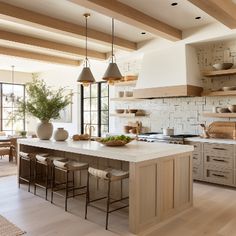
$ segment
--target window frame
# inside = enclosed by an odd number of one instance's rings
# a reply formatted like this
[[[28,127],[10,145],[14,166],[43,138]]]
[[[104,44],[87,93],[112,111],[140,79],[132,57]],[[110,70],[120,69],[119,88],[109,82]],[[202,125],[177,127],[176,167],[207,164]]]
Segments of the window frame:
[[[97,86],[97,97],[92,97],[91,94],[91,84],[90,86],[89,84],[90,90],[90,96],[88,97],[84,97],[84,88],[82,84],[80,87],[80,107],[81,129],[81,133],[84,134],[84,124],[85,126],[84,119],[84,114],[85,112],[89,112],[90,114],[90,125],[91,123],[91,112],[97,112],[98,114],[97,124],[96,124],[98,128],[98,137],[101,137],[102,133],[101,134],[101,129],[102,125],[105,125],[106,125],[109,133],[109,85],[106,86],[108,86],[107,91],[108,92],[107,96],[102,96],[102,84],[108,83],[104,81],[102,81],[101,82],[97,82],[93,84],[92,85],[96,84]],[[107,125],[106,124],[102,124],[102,111],[107,111],[108,115],[108,121]],[[108,100],[108,109],[106,110],[101,110],[102,102],[102,98],[107,98]],[[96,98],[97,100],[97,110],[92,110],[91,107],[91,102],[93,98]],[[85,99],[89,99],[90,101],[90,109],[85,111],[84,108],[84,101]]]
[[[11,85],[22,86],[23,88],[23,99],[25,102],[26,93],[25,88],[25,84],[14,83],[13,85],[13,83],[5,82],[0,82],[0,101],[1,99],[0,104],[0,130],[2,131],[11,132],[13,134],[16,130],[13,129],[14,125],[14,122],[12,122],[12,125],[10,130],[6,130],[4,129],[3,131],[3,122],[8,119],[3,119],[3,109],[5,108],[9,108],[14,109],[14,105],[13,107],[7,107],[3,106],[3,86],[6,85]],[[23,117],[22,122],[23,120],[23,130],[25,130],[26,126],[26,117],[24,113]]]

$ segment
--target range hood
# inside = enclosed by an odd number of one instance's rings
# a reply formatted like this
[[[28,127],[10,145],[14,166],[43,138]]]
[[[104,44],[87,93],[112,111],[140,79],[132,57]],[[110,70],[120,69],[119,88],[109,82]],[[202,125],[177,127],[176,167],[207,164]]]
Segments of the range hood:
[[[157,51],[145,54],[143,60],[142,68],[139,77],[136,87],[134,90],[134,97],[139,98],[148,98],[169,97],[192,96],[200,96],[202,92],[201,80],[201,76],[197,60],[197,56],[195,48],[189,45],[178,44],[172,47]]]

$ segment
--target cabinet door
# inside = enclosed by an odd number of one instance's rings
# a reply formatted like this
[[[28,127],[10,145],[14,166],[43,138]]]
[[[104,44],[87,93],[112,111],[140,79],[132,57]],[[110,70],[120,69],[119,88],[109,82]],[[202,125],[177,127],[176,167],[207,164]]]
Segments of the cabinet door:
[[[205,180],[209,182],[220,184],[229,185],[233,185],[233,172],[232,170],[228,170],[218,169],[219,170],[210,167],[206,167],[205,169],[204,167],[204,180]]]

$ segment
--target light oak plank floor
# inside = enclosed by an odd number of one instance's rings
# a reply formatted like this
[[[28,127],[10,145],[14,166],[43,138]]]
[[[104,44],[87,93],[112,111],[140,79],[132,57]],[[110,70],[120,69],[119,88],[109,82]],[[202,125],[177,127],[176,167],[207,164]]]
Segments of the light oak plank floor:
[[[64,212],[63,208],[49,203],[43,199],[27,192],[25,187],[18,190],[15,176],[10,177],[4,177],[0,178],[0,213],[14,223],[23,230],[27,231],[27,235],[34,236],[115,236],[119,235],[130,236],[128,232],[128,215],[127,211],[116,212],[112,214],[110,222],[110,230],[106,231],[104,228],[105,214],[91,208],[89,210],[89,221],[83,220],[84,210],[84,199],[72,199],[69,203],[69,213]],[[156,228],[142,234],[144,236],[236,236],[236,190],[232,188],[222,187],[214,185],[210,185],[201,183],[194,183],[194,207],[175,217],[161,224]],[[59,197],[56,201],[58,205],[62,205],[63,201]]]

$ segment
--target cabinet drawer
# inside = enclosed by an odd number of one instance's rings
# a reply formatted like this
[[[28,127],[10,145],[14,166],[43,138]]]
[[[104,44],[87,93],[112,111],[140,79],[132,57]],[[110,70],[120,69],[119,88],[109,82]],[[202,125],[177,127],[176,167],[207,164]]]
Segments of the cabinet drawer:
[[[204,173],[204,180],[208,181],[209,182],[220,184],[229,185],[233,185],[233,171],[231,170],[218,170],[210,168],[205,168]]]
[[[193,153],[193,166],[201,165],[202,161],[202,155]]]
[[[229,169],[233,169],[233,161],[232,157],[226,156],[213,155],[209,153],[205,153],[204,156],[204,166],[206,166],[210,165],[214,166],[218,168]]]
[[[205,143],[204,146],[204,154],[208,154],[216,156],[221,156],[233,158],[234,154],[234,145],[224,144],[214,144]]]
[[[202,180],[203,178],[203,170],[202,166],[193,166],[193,179],[198,180]]]

